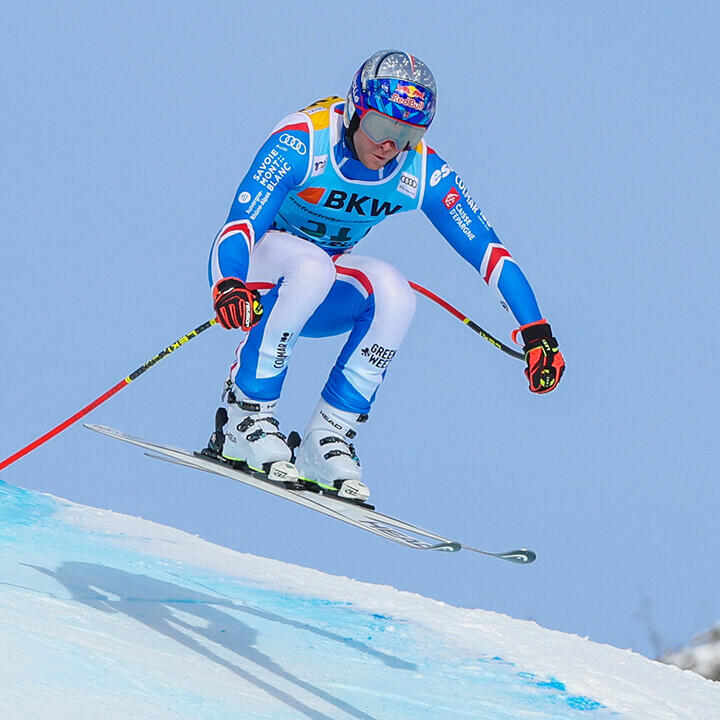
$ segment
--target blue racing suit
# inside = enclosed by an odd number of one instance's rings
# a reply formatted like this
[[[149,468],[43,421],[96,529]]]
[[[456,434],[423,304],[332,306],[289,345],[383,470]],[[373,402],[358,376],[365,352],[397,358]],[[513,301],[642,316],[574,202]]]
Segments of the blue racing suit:
[[[499,294],[502,305],[511,312],[519,326],[542,319],[533,291],[516,262],[490,226],[459,175],[424,141],[402,152],[380,170],[369,170],[356,158],[346,143],[342,98],[329,97],[290,115],[277,125],[258,152],[235,195],[228,217],[213,243],[208,269],[211,285],[224,277],[237,277],[263,292],[264,320],[243,336],[231,372],[236,384],[247,396],[264,401],[279,397],[293,345],[300,336],[326,336],[350,331],[350,336],[321,395],[340,410],[367,413],[389,363],[405,333],[415,306],[406,282],[397,271],[381,261],[349,254],[374,225],[398,213],[420,208],[445,239]]]

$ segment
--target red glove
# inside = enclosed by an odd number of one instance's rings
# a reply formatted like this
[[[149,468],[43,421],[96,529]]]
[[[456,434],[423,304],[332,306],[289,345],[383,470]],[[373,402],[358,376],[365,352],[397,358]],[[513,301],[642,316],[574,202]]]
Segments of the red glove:
[[[218,281],[213,288],[213,304],[219,324],[226,329],[236,329],[249,330],[262,319],[263,309],[258,291],[247,288],[244,282],[234,277],[227,277]]]
[[[531,392],[543,394],[552,391],[558,384],[565,370],[565,362],[562,354],[559,350],[557,340],[553,337],[550,326],[545,319],[522,326],[519,330],[525,343],[523,348],[527,365],[525,372],[529,382],[529,388]]]

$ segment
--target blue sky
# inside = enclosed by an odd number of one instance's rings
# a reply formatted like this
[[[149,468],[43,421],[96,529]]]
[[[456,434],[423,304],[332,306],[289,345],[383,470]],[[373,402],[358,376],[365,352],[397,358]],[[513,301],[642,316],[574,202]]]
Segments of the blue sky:
[[[219,479],[150,462],[138,452],[74,428],[2,473],[3,481],[171,524],[235,548],[428,595],[455,604],[496,610],[648,654],[678,644],[720,617],[720,580],[713,570],[718,541],[716,419],[720,393],[713,360],[718,356],[717,313],[718,85],[720,13],[714,3],[500,3],[459,1],[440,7],[433,3],[62,3],[4,4],[0,10],[2,275],[3,457],[30,441],[114,384],[155,353],[212,314],[206,277],[207,252],[247,165],[269,130],[287,113],[329,94],[344,94],[356,67],[377,48],[400,46],[431,65],[439,86],[438,114],[427,140],[461,173],[486,216],[526,272],[566,354],[568,369],[559,391],[541,398],[528,393],[521,367],[424,299],[357,447],[378,507],[474,545],[501,550],[524,544],[539,552],[536,565],[524,569],[475,557],[416,554]],[[93,414],[90,419],[159,441],[194,448],[206,440],[235,342],[231,334],[215,328],[155,368]],[[419,213],[390,219],[364,240],[359,250],[395,263],[409,278],[432,288],[506,341],[513,324],[489,290]],[[280,411],[285,428],[303,428],[341,341],[307,341],[296,348]]]

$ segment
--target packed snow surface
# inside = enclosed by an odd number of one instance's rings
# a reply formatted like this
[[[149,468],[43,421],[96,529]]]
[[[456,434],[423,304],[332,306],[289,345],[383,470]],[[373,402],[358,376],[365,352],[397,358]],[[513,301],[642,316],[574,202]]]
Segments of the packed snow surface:
[[[691,673],[624,651],[487,611],[456,608],[427,598],[229,550],[172,528],[0,484],[0,705],[3,720],[160,719],[311,718],[315,720],[439,719],[531,720],[561,719],[720,720],[720,686]]]

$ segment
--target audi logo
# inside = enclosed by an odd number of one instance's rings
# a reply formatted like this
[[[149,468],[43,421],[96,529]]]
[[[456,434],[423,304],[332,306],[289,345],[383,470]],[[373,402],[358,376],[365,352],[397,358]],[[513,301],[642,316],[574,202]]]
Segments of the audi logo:
[[[286,133],[285,133],[280,136],[279,141],[282,144],[287,146],[291,148],[301,155],[305,155],[307,151],[306,144],[299,139]]]
[[[418,186],[418,182],[416,178],[406,175],[402,175],[400,181],[401,183],[413,188],[415,188]]]

